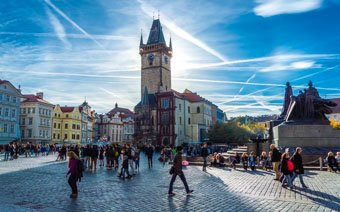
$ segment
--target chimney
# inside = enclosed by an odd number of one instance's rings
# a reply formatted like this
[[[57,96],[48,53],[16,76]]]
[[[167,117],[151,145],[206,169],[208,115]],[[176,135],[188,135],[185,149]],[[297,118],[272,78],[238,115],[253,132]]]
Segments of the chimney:
[[[39,92],[35,94],[37,95],[36,96],[40,98],[41,99],[43,99],[43,92]]]

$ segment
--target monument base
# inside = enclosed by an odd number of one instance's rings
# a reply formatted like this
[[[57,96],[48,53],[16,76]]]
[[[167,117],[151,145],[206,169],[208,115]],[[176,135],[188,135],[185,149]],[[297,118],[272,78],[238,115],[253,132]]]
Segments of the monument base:
[[[297,146],[304,147],[340,147],[340,130],[334,130],[331,126],[327,125],[298,125],[280,124],[280,125],[273,127],[273,140],[276,145],[282,147],[299,147]]]

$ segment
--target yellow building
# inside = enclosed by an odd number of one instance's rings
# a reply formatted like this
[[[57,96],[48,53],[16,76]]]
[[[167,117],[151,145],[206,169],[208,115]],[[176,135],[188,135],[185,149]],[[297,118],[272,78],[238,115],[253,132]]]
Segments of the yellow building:
[[[79,109],[79,107],[61,107],[57,104],[54,108],[53,116],[52,121],[53,122],[52,129],[52,142],[55,143],[65,143],[80,144],[81,140],[81,123],[82,125],[81,118],[81,113]]]

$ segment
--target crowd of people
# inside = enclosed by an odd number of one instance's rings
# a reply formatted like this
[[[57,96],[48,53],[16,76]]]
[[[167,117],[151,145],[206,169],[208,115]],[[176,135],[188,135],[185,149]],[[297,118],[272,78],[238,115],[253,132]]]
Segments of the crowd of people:
[[[19,142],[14,141],[0,147],[0,152],[4,152],[4,157],[3,161],[8,161],[16,159],[21,155],[24,155],[25,157],[29,157],[48,156],[49,154],[53,154],[58,151],[57,150],[56,145],[51,144],[33,144],[29,142],[28,142],[24,144],[19,143]]]

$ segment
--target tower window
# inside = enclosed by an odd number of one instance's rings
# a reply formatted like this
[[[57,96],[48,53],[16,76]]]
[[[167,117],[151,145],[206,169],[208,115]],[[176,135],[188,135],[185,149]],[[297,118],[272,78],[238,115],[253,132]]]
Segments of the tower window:
[[[197,113],[200,113],[200,107],[197,107]]]
[[[190,106],[188,106],[188,113],[190,113]]]

